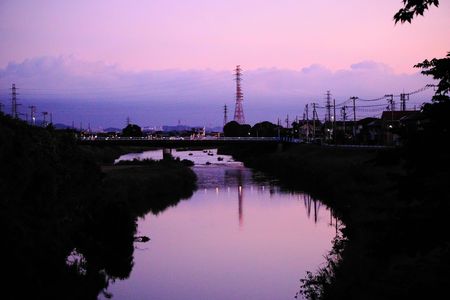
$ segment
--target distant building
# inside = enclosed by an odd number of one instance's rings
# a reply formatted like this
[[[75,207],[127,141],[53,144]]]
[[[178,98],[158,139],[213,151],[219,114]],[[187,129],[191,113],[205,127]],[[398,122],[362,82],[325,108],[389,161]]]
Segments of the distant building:
[[[416,111],[383,111],[381,118],[381,128],[383,144],[391,146],[397,146],[402,144],[401,138],[401,134],[404,128],[404,122],[410,118],[414,115],[421,114]]]
[[[356,122],[356,140],[358,144],[369,145],[378,145],[382,144],[381,123],[381,119],[371,117],[367,117]]]

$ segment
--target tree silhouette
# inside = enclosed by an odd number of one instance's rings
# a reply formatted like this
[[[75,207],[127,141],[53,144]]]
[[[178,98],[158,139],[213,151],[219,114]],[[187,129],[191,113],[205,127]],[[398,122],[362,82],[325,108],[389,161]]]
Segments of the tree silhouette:
[[[135,124],[130,124],[122,130],[122,135],[126,137],[139,137],[143,136],[142,130],[140,129],[142,128]]]
[[[433,5],[437,7],[439,6],[439,0],[403,0],[404,7],[399,10],[394,16],[395,23],[400,22],[402,23],[407,22],[411,23],[412,19],[416,16],[421,15],[423,16],[424,12],[429,9]]]
[[[250,125],[246,124],[242,124],[242,125],[235,121],[231,121],[225,125],[223,130],[226,137],[248,137],[251,127]]]
[[[439,81],[436,92],[433,98],[433,101],[440,102],[449,100],[450,82],[450,52],[448,52],[446,57],[439,59],[434,58],[430,60],[426,60],[414,66],[417,68],[425,69],[421,73],[425,75],[430,76]]]

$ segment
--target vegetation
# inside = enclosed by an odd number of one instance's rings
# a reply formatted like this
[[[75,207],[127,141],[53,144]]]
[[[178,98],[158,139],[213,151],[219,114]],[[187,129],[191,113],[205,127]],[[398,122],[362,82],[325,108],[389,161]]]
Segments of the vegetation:
[[[149,211],[157,213],[189,196],[195,188],[195,174],[180,161],[155,162],[144,166],[111,166],[102,168],[107,172],[102,172],[99,162],[110,161],[111,153],[120,153],[123,149],[102,149],[98,151],[77,145],[73,132],[34,127],[0,114],[0,192],[0,224],[3,233],[0,253],[4,259],[3,269],[7,275],[2,293],[16,299],[96,299],[101,292],[108,296],[106,289],[110,281],[129,277],[133,264],[134,241],[148,241],[146,237],[135,238],[137,217]]]
[[[135,124],[128,124],[122,131],[122,136],[127,137],[142,137],[143,135],[143,134],[141,129],[142,128]]]
[[[250,133],[251,126],[247,124],[242,125],[235,121],[230,121],[232,122],[229,122],[225,125],[223,130],[226,137],[248,137]]]
[[[235,121],[231,121],[224,126],[224,136],[229,137],[286,137],[291,134],[289,130],[279,125],[274,124],[268,121],[264,121],[259,123],[256,123],[253,127],[247,124],[240,124]]]
[[[251,136],[256,137],[278,137],[282,126],[278,126],[270,122],[266,121],[263,122],[257,123],[250,129]]]
[[[450,279],[450,241],[446,232],[445,220],[450,210],[450,197],[442,178],[450,178],[449,170],[425,174],[417,181],[408,168],[408,161],[403,159],[406,149],[382,150],[348,149],[310,145],[299,145],[288,147],[282,151],[269,148],[264,149],[250,146],[230,151],[236,158],[244,161],[246,165],[266,172],[279,178],[289,187],[309,192],[331,207],[345,225],[342,231],[342,238],[336,240],[333,249],[327,257],[328,264],[316,272],[308,274],[302,282],[302,292],[310,299],[401,299],[418,297],[431,298],[441,292],[445,292],[446,284]]]
[[[404,5],[394,16],[395,23],[400,22],[402,23],[407,22],[411,23],[412,19],[416,16],[421,15],[423,16],[424,12],[430,8],[430,6],[434,6],[438,7],[439,3],[439,0],[402,0]]]
[[[138,146],[124,146],[114,145],[100,144],[95,146],[89,145],[79,145],[79,149],[81,149],[87,156],[92,158],[96,162],[102,165],[110,165],[114,163],[116,159],[122,155],[129,153],[137,153],[151,150],[155,150],[155,148]]]

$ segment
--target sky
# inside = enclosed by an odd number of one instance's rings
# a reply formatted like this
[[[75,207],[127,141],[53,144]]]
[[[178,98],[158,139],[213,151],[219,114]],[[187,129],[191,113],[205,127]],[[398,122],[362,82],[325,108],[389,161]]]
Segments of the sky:
[[[427,58],[443,57],[450,48],[450,23],[450,3],[442,0],[439,8],[432,7],[423,17],[417,17],[412,24],[394,24],[393,15],[401,6],[401,1],[387,0],[306,1],[296,0],[127,0],[67,1],[45,0],[0,0],[0,101],[7,108],[9,101],[8,90],[13,82],[20,88],[23,114],[27,105],[34,104],[41,110],[52,110],[56,122],[92,123],[94,127],[123,125],[127,116],[142,126],[158,126],[164,124],[223,125],[223,105],[227,103],[232,118],[234,103],[233,69],[239,64],[244,69],[244,111],[248,122],[253,123],[265,119],[273,121],[280,117],[302,115],[304,105],[313,101],[323,104],[325,92],[329,89],[338,102],[353,96],[376,98],[387,93],[396,93],[413,91],[433,81],[419,74],[413,65]],[[417,95],[417,103],[429,97],[431,90]]]

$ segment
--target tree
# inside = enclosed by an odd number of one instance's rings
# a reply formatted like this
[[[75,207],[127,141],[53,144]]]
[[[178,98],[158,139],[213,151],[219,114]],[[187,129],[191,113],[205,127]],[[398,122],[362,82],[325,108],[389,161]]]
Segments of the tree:
[[[404,7],[399,10],[394,16],[395,23],[400,22],[402,23],[407,22],[411,23],[411,22],[414,17],[419,15],[423,16],[424,12],[429,9],[433,5],[437,7],[439,6],[439,0],[403,0]]]
[[[426,60],[413,67],[425,69],[421,73],[425,75],[430,76],[439,81],[436,92],[432,100],[436,102],[448,101],[450,96],[448,96],[450,89],[450,52],[448,52],[446,57],[439,59],[434,58],[430,60]]]
[[[142,128],[135,124],[128,124],[122,131],[122,136],[129,137],[139,137],[143,136],[142,130],[140,129]]]
[[[251,135],[257,137],[255,136],[262,137],[274,137],[278,136],[278,127],[277,125],[267,121],[263,121],[254,125],[251,130]]]
[[[242,125],[235,121],[231,121],[224,126],[224,135],[227,137],[248,137],[248,136],[250,132],[251,126],[247,124],[242,124]]]

